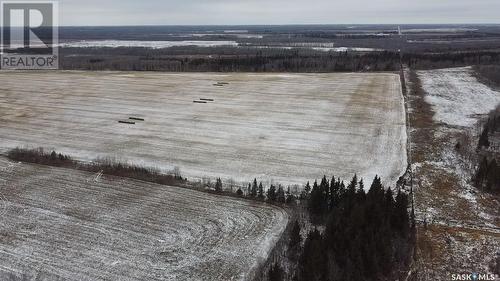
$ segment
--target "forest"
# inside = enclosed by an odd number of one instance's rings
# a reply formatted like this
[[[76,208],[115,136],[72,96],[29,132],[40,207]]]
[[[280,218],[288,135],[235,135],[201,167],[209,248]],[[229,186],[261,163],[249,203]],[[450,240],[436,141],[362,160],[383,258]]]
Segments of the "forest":
[[[329,181],[325,176],[320,183],[315,182],[312,187],[307,182],[303,196],[306,200],[309,217],[313,225],[304,240],[301,234],[301,226],[300,222],[295,222],[289,235],[287,254],[291,267],[295,269],[291,278],[285,272],[278,261],[269,268],[268,281],[286,280],[309,281],[321,281],[350,280],[354,281],[373,280],[395,280],[399,278],[398,274],[409,266],[412,256],[415,226],[408,195],[400,190],[394,191],[390,188],[384,188],[379,177],[375,178],[366,193],[364,181],[354,177],[347,185],[340,179],[333,178]]]
[[[500,87],[500,65],[478,65],[474,66],[474,71],[478,74],[478,78],[486,83],[495,87]]]
[[[480,161],[480,162],[477,166],[473,181],[476,187],[490,192],[500,193],[500,167],[498,162],[500,149],[500,107],[490,113],[488,119],[483,125],[481,134],[478,142],[477,151]]]
[[[396,51],[358,52],[340,52],[332,51],[328,52],[309,49],[298,48],[284,49],[280,48],[222,47],[175,47],[163,49],[154,49],[130,47],[118,48],[61,48],[60,68],[68,70],[112,70],[135,71],[203,72],[309,72],[313,73],[330,72],[390,71],[398,71],[400,67],[400,53]],[[411,52],[402,54],[402,62],[415,69],[425,69],[466,66],[471,65],[485,65],[500,63],[500,51],[476,50],[451,53],[431,53]]]

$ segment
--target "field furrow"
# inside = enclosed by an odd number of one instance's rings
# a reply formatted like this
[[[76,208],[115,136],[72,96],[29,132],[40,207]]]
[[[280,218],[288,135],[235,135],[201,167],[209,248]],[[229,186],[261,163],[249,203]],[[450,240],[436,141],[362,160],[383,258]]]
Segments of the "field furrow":
[[[74,170],[13,163],[1,158],[0,168],[0,279],[4,280],[12,276],[33,278],[37,276],[43,280],[243,280],[267,254],[286,226],[289,215],[282,209],[249,201],[211,195],[190,190],[157,185],[137,181],[105,176],[98,182],[92,180],[92,174]]]

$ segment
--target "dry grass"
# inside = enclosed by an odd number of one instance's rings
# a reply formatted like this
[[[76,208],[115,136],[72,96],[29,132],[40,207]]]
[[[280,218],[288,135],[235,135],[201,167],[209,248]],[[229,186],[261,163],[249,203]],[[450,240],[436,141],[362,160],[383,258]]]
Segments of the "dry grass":
[[[434,112],[432,110],[431,106],[424,100],[425,94],[422,88],[420,79],[413,69],[409,74],[410,87],[409,91],[411,112],[410,117],[410,123],[413,130],[411,138],[413,143],[418,144],[412,147],[412,157],[413,161],[418,163],[430,158],[434,157],[436,143],[435,142],[435,132],[436,126],[433,121]]]
[[[426,94],[423,90],[419,79],[415,72],[411,72],[409,77],[410,83],[410,116],[412,131],[411,135],[414,172],[417,190],[415,195],[417,210],[420,216],[428,216],[430,220],[425,228],[423,224],[418,227],[417,243],[417,260],[419,271],[418,280],[450,280],[452,273],[485,271],[489,270],[485,266],[492,257],[491,248],[498,246],[498,234],[485,229],[480,230],[460,226],[449,222],[457,221],[465,225],[484,222],[477,209],[479,203],[484,210],[489,210],[493,213],[499,202],[492,202],[490,197],[477,196],[478,200],[475,204],[469,198],[462,196],[465,190],[464,174],[459,175],[457,167],[449,167],[450,164],[443,159],[445,152],[457,154],[454,150],[455,140],[462,140],[464,131],[454,128],[449,128],[433,121],[434,113],[430,104],[425,101]],[[488,204],[483,204],[487,197]],[[458,159],[463,156],[454,156]]]
[[[480,263],[486,258],[488,262],[496,257],[493,246],[495,241],[500,239],[500,234],[482,230],[441,225],[428,225],[427,227],[419,226],[418,233],[417,248],[420,260],[423,264],[420,269],[424,272],[429,271],[439,275],[433,280],[447,280],[444,271],[448,274],[460,272],[475,272],[485,266]],[[469,247],[463,248],[464,243]],[[419,276],[424,277],[426,273]],[[429,280],[424,278],[420,280]],[[485,272],[488,270],[484,268]]]

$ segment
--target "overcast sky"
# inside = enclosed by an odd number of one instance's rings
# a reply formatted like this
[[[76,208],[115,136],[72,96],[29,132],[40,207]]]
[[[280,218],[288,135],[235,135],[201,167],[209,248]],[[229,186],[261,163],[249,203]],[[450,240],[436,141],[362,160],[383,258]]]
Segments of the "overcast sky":
[[[61,25],[192,25],[201,25],[262,24],[363,24],[372,23],[377,24],[392,23],[500,23],[500,0],[60,0]]]

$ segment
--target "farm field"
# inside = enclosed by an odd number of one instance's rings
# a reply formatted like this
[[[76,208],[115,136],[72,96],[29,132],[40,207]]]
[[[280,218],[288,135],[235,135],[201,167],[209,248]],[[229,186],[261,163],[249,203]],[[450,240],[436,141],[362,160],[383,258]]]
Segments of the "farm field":
[[[258,263],[266,259],[270,250],[286,227],[288,215],[283,209],[250,201],[212,195],[195,191],[105,176],[97,179],[91,174],[74,170],[15,163],[0,157],[0,279],[6,280],[244,280],[252,275]]]
[[[405,114],[398,75],[386,73],[354,74],[254,74],[238,73],[224,74],[202,73],[84,72],[62,72],[2,72],[0,76],[0,150],[5,151],[19,146],[42,147],[72,155],[81,160],[90,160],[100,157],[109,157],[142,165],[158,167],[166,171],[179,167],[182,175],[192,180],[220,177],[225,181],[232,180],[237,183],[247,183],[255,178],[268,184],[273,181],[289,185],[297,185],[332,174],[348,179],[356,173],[370,181],[377,173],[389,185],[393,185],[407,167]],[[145,119],[134,124],[122,124],[117,121],[129,121],[130,116]]]

